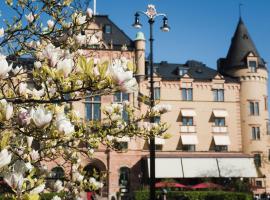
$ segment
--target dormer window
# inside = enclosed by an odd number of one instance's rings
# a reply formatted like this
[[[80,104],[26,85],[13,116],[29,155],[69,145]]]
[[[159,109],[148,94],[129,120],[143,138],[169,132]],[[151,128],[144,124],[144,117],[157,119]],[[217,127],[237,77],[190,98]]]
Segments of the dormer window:
[[[111,34],[112,32],[112,30],[111,25],[108,24],[104,26],[104,33],[107,34]]]
[[[183,67],[179,67],[178,70],[178,74],[179,76],[183,76],[183,75],[187,74],[188,70],[188,69]]]
[[[251,72],[255,73],[257,69],[257,61],[253,60],[249,60],[248,63],[248,64],[250,71]]]

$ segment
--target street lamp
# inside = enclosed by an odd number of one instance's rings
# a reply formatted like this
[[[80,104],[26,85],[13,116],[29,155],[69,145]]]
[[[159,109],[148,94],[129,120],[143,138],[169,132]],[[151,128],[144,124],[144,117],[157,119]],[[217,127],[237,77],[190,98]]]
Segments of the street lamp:
[[[150,26],[150,39],[149,37],[150,45],[150,75],[150,107],[151,111],[154,106],[154,90],[153,69],[153,40],[154,42],[153,35],[153,26],[156,17],[163,16],[163,24],[161,28],[162,31],[167,32],[171,29],[168,25],[168,19],[166,15],[166,14],[161,13],[157,13],[157,12],[154,5],[148,5],[147,11],[146,12],[138,11],[136,12],[135,17],[135,23],[134,21],[133,27],[137,28],[141,28],[142,26],[139,19],[140,15],[141,14],[142,14],[148,18],[148,22]],[[149,148],[150,154],[150,200],[155,200],[155,138],[154,136],[150,136],[150,150]],[[154,117],[150,117],[150,123],[154,123],[155,121]]]

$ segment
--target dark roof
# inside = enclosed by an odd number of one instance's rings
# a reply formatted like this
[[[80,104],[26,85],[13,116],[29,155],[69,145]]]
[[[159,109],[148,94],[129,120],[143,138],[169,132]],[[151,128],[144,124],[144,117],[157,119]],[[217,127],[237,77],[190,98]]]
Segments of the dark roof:
[[[156,74],[164,80],[172,81],[176,80],[180,80],[183,75],[179,75],[179,71],[184,68],[187,72],[186,74],[195,80],[204,81],[210,81],[216,77],[219,73],[216,70],[206,66],[206,65],[201,62],[193,60],[189,60],[184,64],[172,64],[165,61],[163,61],[160,63],[155,63],[154,66],[154,70]],[[224,77],[225,81],[230,82],[234,82],[237,80],[229,77]]]
[[[129,50],[135,49],[134,48],[134,44],[133,40],[129,38],[130,37],[126,35],[124,31],[119,28],[115,23],[111,21],[107,15],[96,15],[94,21],[104,30],[105,25],[110,25],[111,29],[111,33],[103,33],[103,39],[105,43],[109,46],[110,46],[112,42],[113,46],[113,48],[116,50],[121,50],[122,45],[126,45]]]
[[[226,58],[222,59],[220,64],[222,65],[223,71],[230,68],[241,67],[245,67],[247,66],[246,59],[247,55],[251,52],[257,57],[258,57],[258,67],[261,67],[266,68],[265,63],[261,57],[260,56],[252,40],[244,23],[242,19],[240,18],[235,32],[231,42],[231,44]]]

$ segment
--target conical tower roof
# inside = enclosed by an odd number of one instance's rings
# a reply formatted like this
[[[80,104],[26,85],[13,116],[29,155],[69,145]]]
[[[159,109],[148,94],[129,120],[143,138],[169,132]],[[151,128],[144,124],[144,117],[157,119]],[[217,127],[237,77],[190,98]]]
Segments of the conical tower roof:
[[[227,56],[224,60],[223,65],[223,70],[226,70],[226,68],[244,67],[247,66],[246,59],[247,55],[251,52],[255,55],[254,56],[258,57],[258,67],[264,67],[265,69],[265,63],[261,57],[260,56],[252,40],[244,23],[242,19],[240,18],[235,32],[233,37],[231,43]]]

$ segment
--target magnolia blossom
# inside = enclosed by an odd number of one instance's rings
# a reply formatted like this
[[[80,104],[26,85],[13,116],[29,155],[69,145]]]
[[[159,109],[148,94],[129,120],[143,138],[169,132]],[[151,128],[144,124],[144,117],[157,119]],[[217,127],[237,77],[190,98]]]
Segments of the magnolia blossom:
[[[43,106],[39,106],[36,110],[32,110],[31,115],[34,123],[38,128],[42,128],[49,124],[51,122],[52,118],[52,113],[50,111],[46,110],[45,109]]]
[[[0,101],[0,112],[2,112],[2,116],[4,117],[4,120],[8,120],[12,117],[13,113],[13,107],[11,103],[6,103],[8,102],[4,99],[3,99],[1,100]]]
[[[76,17],[75,15],[76,20],[75,18],[75,22],[77,25],[81,25],[85,23],[86,23],[86,16],[77,15]]]
[[[33,161],[35,161],[39,159],[40,158],[39,153],[38,151],[34,150],[33,149],[30,153],[30,155]]]
[[[25,96],[26,96],[29,91],[29,89],[27,87],[27,83],[21,82],[18,87],[19,94]]]
[[[61,200],[61,198],[60,197],[56,195],[56,196],[53,197],[52,200]]]
[[[0,169],[5,166],[9,164],[11,161],[11,157],[12,157],[11,153],[9,153],[7,149],[3,149],[0,153]]]
[[[157,112],[162,114],[168,112],[172,110],[172,106],[168,104],[158,104],[160,105],[155,105],[152,110],[153,112]]]
[[[86,36],[85,35],[77,34],[79,35],[74,35],[75,42],[79,45],[80,45],[80,46],[85,44],[86,42]]]
[[[32,164],[30,162],[26,162],[28,163],[25,163],[25,166],[28,171],[30,171],[34,168]]]
[[[0,30],[0,38],[4,37],[4,29],[3,26]]]
[[[48,28],[52,29],[54,25],[54,21],[50,20],[47,21]]]
[[[55,192],[59,192],[63,190],[64,189],[62,181],[58,180],[54,183],[53,188]]]
[[[8,63],[5,56],[1,54],[0,55],[0,67],[1,65],[0,70],[0,79],[2,79],[8,77],[8,73],[12,68],[12,64],[8,65]]]
[[[31,193],[29,194],[38,194],[42,192],[45,188],[45,184],[42,184],[38,186],[29,192]]]
[[[25,110],[27,109],[22,108],[19,110],[18,117],[18,124],[22,126],[29,125],[31,121],[31,117],[29,111]],[[29,144],[28,140],[30,140],[29,138],[31,138],[31,143],[32,144],[33,137],[27,137],[27,141]],[[30,146],[31,146],[31,145],[27,145]]]
[[[34,17],[32,13],[33,12],[29,13],[28,15],[25,15],[25,17],[29,23],[32,23],[34,21]]]
[[[72,174],[72,177],[73,181],[81,182],[84,178],[85,177],[81,174],[76,170],[76,172],[75,170]]]
[[[11,188],[15,189],[19,191],[23,188],[22,187],[24,180],[23,175],[24,174],[15,172],[11,173],[10,172],[6,174],[5,173],[4,178],[5,181]]]
[[[19,73],[22,69],[22,66],[19,67],[18,65],[17,67],[12,69],[13,74],[15,74],[15,75]]]
[[[59,114],[58,114],[56,118],[56,122],[57,130],[62,133],[63,133],[67,136],[69,136],[75,131],[74,126],[75,125],[72,125],[70,121],[65,117],[63,113]]]
[[[35,63],[34,61],[34,67],[38,69],[42,67],[42,63],[40,61],[36,61]]]
[[[92,18],[93,12],[94,11],[90,8],[87,8],[86,13],[89,18]]]
[[[68,76],[71,72],[74,65],[74,63],[72,59],[63,59],[65,60],[60,60],[57,64],[57,69],[58,71],[63,73],[64,77],[68,77]]]
[[[28,147],[31,147],[32,146],[33,138],[34,137],[27,136],[27,143]]]
[[[56,67],[55,66],[60,59],[61,55],[62,57],[64,52],[60,49],[60,47],[55,48],[55,46],[53,44],[49,43],[42,52],[42,53],[39,57],[41,60],[46,59],[50,60],[49,61],[49,63],[52,67]]]
[[[133,78],[129,80],[120,85],[120,88],[122,92],[128,93],[132,93],[137,91],[138,89],[138,84],[135,78]]]
[[[89,179],[89,183],[91,184],[96,188],[94,189],[99,189],[103,187],[103,183],[96,181],[96,179],[92,177]]]

